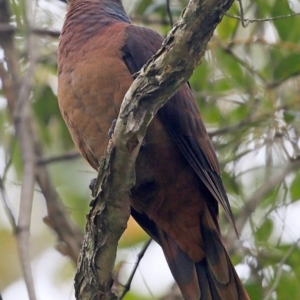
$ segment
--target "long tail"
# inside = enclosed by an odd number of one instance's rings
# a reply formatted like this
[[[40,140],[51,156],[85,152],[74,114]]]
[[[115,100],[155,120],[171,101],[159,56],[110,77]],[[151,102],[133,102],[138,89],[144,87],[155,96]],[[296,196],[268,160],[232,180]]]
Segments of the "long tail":
[[[226,261],[215,260],[213,265],[206,259],[196,263],[185,253],[181,250],[174,240],[165,234],[161,237],[160,242],[172,273],[180,289],[185,300],[250,300],[237,274],[223,245],[222,246],[223,255]],[[223,267],[219,267],[221,263]]]
[[[239,278],[221,241],[219,239],[219,245],[217,245],[217,253],[215,248],[207,249],[208,257],[199,262],[194,262],[187,254],[183,252],[173,239],[169,237],[166,233],[161,233],[159,241],[162,247],[173,276],[179,287],[185,300],[250,300],[250,299]]]
[[[160,244],[164,252],[167,261],[173,276],[179,287],[185,300],[250,300],[232,264],[225,248],[222,242],[219,231],[214,222],[209,216],[202,221],[201,228],[202,237],[203,237],[206,256],[202,261],[196,262],[191,259],[178,245],[173,238],[172,238],[145,215],[140,214],[132,208],[131,213],[137,222],[147,231],[150,236]]]

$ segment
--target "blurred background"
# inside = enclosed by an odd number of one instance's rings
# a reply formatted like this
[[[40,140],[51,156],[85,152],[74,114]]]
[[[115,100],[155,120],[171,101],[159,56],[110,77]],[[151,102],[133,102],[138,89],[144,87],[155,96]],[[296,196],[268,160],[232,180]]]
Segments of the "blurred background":
[[[216,30],[201,65],[195,71],[190,81],[221,164],[223,180],[232,206],[240,236],[238,240],[222,211],[220,223],[226,246],[252,300],[273,300],[300,299],[300,76],[300,0],[248,0],[243,2],[243,15],[237,0]],[[74,299],[73,280],[76,268],[75,264],[84,230],[91,197],[88,184],[97,175],[78,154],[75,148],[59,112],[56,95],[57,85],[57,47],[67,5],[57,0],[0,0],[0,228],[0,291],[4,300],[29,299],[22,270],[31,267],[37,300],[59,299]],[[126,300],[180,299],[172,289],[173,281],[160,248],[152,242],[139,266],[130,291],[126,296]],[[175,23],[188,0],[123,0],[124,6],[133,23],[154,28],[165,36],[170,29],[170,13]],[[127,280],[148,237],[131,219],[129,225],[120,242],[116,270],[117,287],[121,289]],[[22,246],[26,247],[21,260],[19,253]],[[30,227],[29,245],[25,242]],[[35,187],[30,195],[30,186]]]

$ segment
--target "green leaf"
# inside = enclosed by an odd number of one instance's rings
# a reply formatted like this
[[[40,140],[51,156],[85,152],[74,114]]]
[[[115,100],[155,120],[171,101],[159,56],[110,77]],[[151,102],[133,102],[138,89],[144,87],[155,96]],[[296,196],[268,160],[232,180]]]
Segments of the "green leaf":
[[[222,78],[226,78],[230,83],[231,81],[232,88],[236,86],[240,88],[241,87],[247,85],[246,79],[245,77],[245,73],[240,64],[234,57],[229,54],[227,54],[224,50],[220,49],[221,50],[216,50],[217,58],[219,65],[224,77]]]
[[[12,150],[11,154],[12,160],[16,173],[18,179],[20,179],[22,174],[23,168],[22,156],[21,153],[18,141],[16,140],[12,148]]]
[[[59,110],[58,106],[57,99],[52,90],[49,86],[39,86],[35,92],[35,100],[33,104],[33,108],[40,122],[41,122],[45,125],[48,125],[51,119],[51,117],[59,114]]]
[[[240,122],[246,118],[247,116],[248,118],[251,109],[251,105],[250,107],[247,105],[239,105],[239,106],[230,112],[230,120],[233,122]]]
[[[272,6],[272,0],[271,1],[263,0],[256,0],[257,8],[256,7],[255,17],[258,18],[265,18],[266,16],[266,15],[270,14],[270,10]]]
[[[230,90],[232,87],[230,80],[227,79],[229,78],[221,78],[219,79],[214,81],[212,85],[212,91],[215,92],[224,92]]]
[[[146,11],[149,6],[153,4],[153,0],[143,0],[145,1],[140,1],[140,2],[137,6],[135,10],[135,14],[139,15],[143,15],[145,11]]]
[[[293,53],[288,56],[282,59],[276,66],[274,70],[274,78],[278,80],[279,79],[286,79],[293,76],[300,74],[300,53]]]
[[[218,36],[223,40],[229,39],[232,35],[238,25],[239,21],[239,20],[228,17],[225,16],[220,24],[218,25],[217,30]]]
[[[5,128],[7,125],[9,121],[8,115],[6,110],[0,110],[0,133],[1,131],[0,137],[0,141],[1,145],[2,143],[4,144],[6,139]]]
[[[257,231],[256,234],[256,239],[260,242],[266,242],[269,238],[273,230],[274,225],[272,220],[268,219],[266,219],[266,220]]]
[[[204,103],[200,101],[198,101],[198,103],[201,113],[206,124],[210,124],[209,123],[213,124],[217,124],[223,120],[223,117],[220,110],[217,105],[209,103],[202,104]]]
[[[295,117],[295,116],[294,112],[287,110],[286,109],[283,113],[284,120],[286,123],[290,123],[294,121]]]
[[[291,185],[290,189],[290,193],[292,201],[295,201],[300,199],[300,172],[298,172],[295,177]]]
[[[66,150],[74,147],[74,145],[69,132],[62,118],[59,108],[57,98],[54,94],[51,88],[47,85],[41,85],[36,87],[34,94],[34,101],[32,106],[35,113],[35,116],[39,124],[39,131],[42,138],[45,143],[49,145],[52,143],[53,144],[62,144],[63,148]],[[53,130],[57,130],[59,134],[53,134]]]
[[[300,299],[300,283],[299,279],[298,279],[289,272],[284,271],[282,275],[278,285],[276,289],[277,295],[277,299],[283,299],[281,300],[288,299]]]
[[[202,64],[195,69],[192,76],[189,81],[194,91],[202,91],[206,89],[209,78],[208,78],[210,74],[209,66],[206,60],[203,60]]]
[[[256,282],[252,282],[249,284],[247,283],[243,286],[245,286],[247,292],[248,292],[250,299],[263,299],[263,289],[260,282],[254,281]]]
[[[154,298],[152,297],[150,298],[142,296],[139,294],[134,293],[133,291],[130,291],[125,295],[124,300],[149,300]]]
[[[273,21],[273,23],[282,41],[288,41],[297,43],[300,39],[299,34],[299,30],[297,30],[300,26],[300,18],[296,16],[297,17],[293,17],[278,19]],[[290,7],[290,1],[284,0],[276,0],[271,10],[271,16],[273,17],[282,16],[290,14],[293,14],[294,12]]]
[[[240,187],[238,183],[236,182],[235,178],[230,175],[230,174],[223,170],[222,175],[222,179],[224,184],[226,188],[226,191],[229,193],[239,194],[240,192]]]

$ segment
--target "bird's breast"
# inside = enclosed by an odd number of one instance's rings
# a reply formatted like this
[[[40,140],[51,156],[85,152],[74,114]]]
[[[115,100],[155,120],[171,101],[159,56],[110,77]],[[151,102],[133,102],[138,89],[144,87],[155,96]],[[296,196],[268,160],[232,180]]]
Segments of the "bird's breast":
[[[130,73],[123,62],[120,49],[125,38],[123,29],[122,31],[119,24],[100,30],[97,36],[89,40],[84,45],[78,46],[75,40],[69,40],[69,35],[66,31],[61,38],[59,53],[59,74],[58,97],[60,109],[74,141],[77,147],[83,155],[96,170],[98,166],[98,162],[103,155],[108,142],[108,132],[113,120],[117,117],[121,102],[125,94],[132,82],[132,78]]]

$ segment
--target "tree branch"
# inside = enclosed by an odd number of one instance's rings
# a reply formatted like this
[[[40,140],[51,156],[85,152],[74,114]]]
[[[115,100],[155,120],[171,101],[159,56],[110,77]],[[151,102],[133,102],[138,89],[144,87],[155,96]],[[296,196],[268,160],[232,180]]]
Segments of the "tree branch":
[[[98,197],[91,203],[92,208],[88,216],[86,233],[77,268],[75,280],[75,293],[77,299],[118,299],[111,291],[113,280],[113,271],[118,241],[126,226],[130,214],[129,197],[129,192],[134,184],[134,172],[135,162],[148,125],[157,111],[176,91],[180,86],[188,80],[196,66],[200,64],[206,48],[216,26],[221,20],[224,13],[231,5],[234,0],[210,0],[200,1],[192,0],[183,12],[181,18],[171,31],[160,49],[141,70],[138,76],[125,96],[116,125],[113,138],[108,145],[106,157],[102,159],[96,186],[93,195]]]
[[[267,300],[271,299],[273,293],[276,289],[280,280],[281,277],[284,270],[284,265],[289,258],[293,252],[298,246],[300,241],[300,239],[299,239],[293,244],[292,244],[288,251],[285,254],[281,259],[278,264],[276,276],[272,285],[270,289],[267,293],[263,299],[263,300]]]
[[[264,198],[263,197],[270,191],[283,181],[286,176],[295,171],[300,169],[300,158],[296,158],[298,159],[291,160],[283,169],[272,176],[261,185],[247,201],[236,219],[236,227],[240,233],[247,221],[255,209]],[[235,236],[230,231],[225,239],[232,242],[235,238]],[[227,249],[229,253],[231,252],[233,247],[234,247],[234,243],[230,242]]]
[[[44,218],[44,222],[52,229],[54,230],[57,235],[58,239],[58,244],[56,248],[64,255],[69,256],[76,265],[78,258],[83,239],[83,233],[79,228],[71,219],[69,214],[63,204],[52,182],[47,169],[45,165],[41,164],[37,164],[36,169],[36,179],[46,200],[47,211],[48,215]],[[37,160],[38,162],[43,155],[41,144],[39,141],[36,141],[35,146],[35,151]]]
[[[25,167],[23,173],[23,180],[30,178],[30,183],[25,183],[26,188],[30,187],[36,180],[39,185],[46,201],[48,216],[44,219],[45,223],[55,231],[58,237],[58,250],[65,255],[68,255],[76,264],[83,239],[83,235],[81,231],[70,218],[69,214],[63,204],[53,185],[46,166],[48,161],[41,160],[44,156],[41,143],[33,128],[35,127],[32,118],[30,108],[26,106],[26,120],[19,124],[20,118],[24,118],[24,106],[21,105],[17,106],[17,100],[22,96],[24,101],[29,101],[28,93],[31,93],[32,87],[25,75],[23,80],[18,65],[19,58],[13,42],[13,37],[14,31],[0,33],[0,44],[4,50],[6,65],[0,62],[0,77],[2,84],[2,89],[8,105],[8,110],[12,120],[15,120],[15,126],[19,143],[21,146],[20,138],[27,145],[21,152],[26,151],[30,157],[30,161],[24,156],[24,164],[30,162],[30,168],[33,172],[26,173]],[[8,2],[4,0],[0,0],[0,22],[3,26],[9,22],[10,18],[10,13],[8,9]],[[23,219],[18,225],[19,227],[24,225],[29,234],[28,215],[21,207],[20,211],[22,216],[27,215],[27,220]],[[1,180],[1,192],[4,192],[4,182]],[[23,93],[21,93],[20,87],[26,84],[26,89],[23,88]],[[30,147],[30,151],[27,151],[27,147]],[[27,210],[30,210],[30,206],[27,206]],[[26,260],[30,263],[30,257]],[[18,230],[13,230],[18,234]],[[24,197],[20,200],[24,201]],[[23,232],[22,228],[19,232]],[[26,193],[29,194],[29,189]]]
[[[63,161],[72,160],[77,159],[81,157],[79,153],[77,151],[75,152],[65,153],[61,155],[54,156],[45,158],[41,157],[37,162],[38,165],[43,165],[55,163]]]
[[[4,50],[8,66],[12,71],[13,77],[15,80],[12,84],[14,91],[10,96],[14,95],[13,115],[12,115],[16,132],[18,138],[22,156],[23,166],[23,172],[27,175],[22,178],[19,212],[16,234],[17,238],[17,243],[19,250],[20,259],[28,294],[30,300],[36,300],[33,277],[31,269],[30,258],[30,229],[32,206],[34,190],[35,176],[35,158],[33,145],[32,132],[30,124],[31,120],[30,107],[30,100],[31,84],[33,79],[35,64],[35,52],[32,37],[28,32],[26,46],[30,57],[28,67],[23,81],[21,82],[17,72],[16,61],[15,52],[9,53],[13,46],[13,37],[12,32],[8,32],[1,38],[0,43]],[[8,2],[2,0],[0,4],[2,11],[0,18],[0,22],[9,24],[10,15]],[[30,28],[31,22],[31,3],[25,3],[26,16],[25,23],[26,28]]]

